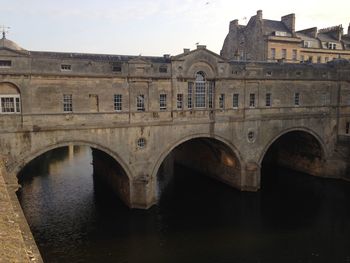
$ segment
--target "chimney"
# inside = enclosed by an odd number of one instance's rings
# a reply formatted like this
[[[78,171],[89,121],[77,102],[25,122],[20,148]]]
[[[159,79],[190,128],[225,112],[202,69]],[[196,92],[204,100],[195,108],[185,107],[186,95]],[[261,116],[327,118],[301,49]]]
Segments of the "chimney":
[[[184,48],[183,51],[184,54],[186,54],[190,52],[190,49],[188,48]]]
[[[170,54],[165,54],[163,55],[164,59],[169,59],[170,58]]]
[[[347,34],[350,35],[350,22],[349,24]]]
[[[295,35],[295,14],[293,13],[282,17],[281,20],[281,21],[291,32],[294,37]]]
[[[257,13],[256,17],[258,20],[262,20],[263,16],[262,18],[262,10],[258,10]]]
[[[238,19],[234,19],[236,20],[231,21],[229,27],[229,31],[230,31],[238,27],[239,24]]]

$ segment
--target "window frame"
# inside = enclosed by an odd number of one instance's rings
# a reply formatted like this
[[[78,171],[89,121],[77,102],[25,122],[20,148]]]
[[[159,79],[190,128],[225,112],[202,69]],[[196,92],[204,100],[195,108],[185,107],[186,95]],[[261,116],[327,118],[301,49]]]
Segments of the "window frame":
[[[295,92],[294,95],[294,106],[300,106],[300,92]]]
[[[145,110],[145,96],[144,94],[140,94],[136,96],[136,110],[139,112],[144,112]]]
[[[73,98],[72,94],[63,94],[63,112],[68,113],[73,112]]]
[[[177,108],[178,110],[182,110],[183,108],[183,95],[182,93],[178,93],[177,96]]]
[[[250,93],[249,96],[249,108],[254,108],[256,107],[255,98],[255,93]]]
[[[119,112],[123,111],[122,110],[122,103],[123,105],[122,101],[123,103],[122,96],[123,98],[122,94],[114,94],[114,111]]]
[[[2,94],[4,95],[0,95],[0,114],[20,114],[21,112],[21,103],[20,94]],[[4,110],[6,109],[11,109],[9,110]],[[13,111],[11,110],[12,108],[13,110]]]
[[[270,93],[266,93],[265,98],[265,106],[267,107],[271,107],[272,105],[272,94]]]
[[[239,93],[234,93],[232,97],[232,105],[233,109],[238,109],[239,107]]]
[[[166,93],[163,93],[159,94],[159,108],[161,111],[165,111],[167,108],[167,95]]]

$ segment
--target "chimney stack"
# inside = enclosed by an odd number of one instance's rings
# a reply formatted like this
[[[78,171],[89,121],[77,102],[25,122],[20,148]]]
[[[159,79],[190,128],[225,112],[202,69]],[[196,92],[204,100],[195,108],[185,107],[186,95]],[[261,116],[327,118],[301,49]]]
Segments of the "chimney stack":
[[[291,32],[294,37],[295,35],[295,14],[293,13],[282,17],[281,20],[281,21]]]
[[[233,30],[235,28],[239,25],[238,19],[234,19],[236,20],[231,21],[229,27],[229,31]]]
[[[258,10],[257,13],[256,17],[257,17],[258,20],[262,20],[263,16],[262,18],[262,10]]]

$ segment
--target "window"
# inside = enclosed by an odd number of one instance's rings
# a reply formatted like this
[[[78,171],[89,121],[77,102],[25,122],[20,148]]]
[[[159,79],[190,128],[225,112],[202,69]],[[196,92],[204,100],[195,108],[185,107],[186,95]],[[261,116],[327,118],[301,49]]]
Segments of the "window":
[[[235,93],[234,95],[233,93],[233,102],[232,100],[233,104],[233,108],[237,109],[239,106],[239,94]]]
[[[206,106],[206,84],[204,72],[201,71],[196,74],[195,89],[195,107],[198,108],[205,108]]]
[[[321,57],[319,55],[317,58],[317,63],[321,63]]]
[[[183,94],[177,94],[177,109],[183,109]]]
[[[146,143],[146,139],[144,138],[139,138],[137,141],[137,147],[141,149],[145,147]]]
[[[275,31],[274,34],[275,32],[275,36],[287,36],[287,32],[281,31]]]
[[[271,93],[266,93],[266,98],[265,105],[268,107],[272,106],[271,105]]]
[[[207,82],[209,83],[208,90],[208,106],[209,108],[213,108],[213,104],[214,88],[214,82]]]
[[[112,71],[115,72],[121,72],[122,71],[122,67],[121,63],[113,63],[112,66]]]
[[[0,112],[3,113],[18,113],[21,111],[20,104],[20,96],[18,95],[2,95],[4,96],[0,96]]]
[[[159,72],[162,73],[167,73],[167,66],[160,66],[159,68]]]
[[[255,94],[250,94],[250,95],[249,99],[250,97],[249,102],[249,107],[255,107]]]
[[[120,94],[115,94],[114,97],[114,110],[117,111],[122,111],[122,95]]]
[[[71,71],[71,65],[67,64],[61,64],[61,70],[64,71]]]
[[[66,112],[71,112],[73,111],[72,102],[72,94],[63,94],[63,111]]]
[[[187,103],[188,109],[192,109],[192,105],[193,89],[193,84],[194,83],[190,82],[188,84],[188,99]]]
[[[303,63],[305,60],[305,59],[304,55],[303,56],[302,54],[300,59]]]
[[[165,94],[160,94],[159,101],[160,106],[160,110],[166,110],[167,106],[167,95]]]
[[[346,134],[350,134],[350,122],[346,122],[346,127],[345,132]]]
[[[325,62],[327,63],[329,61],[329,57],[325,57]]]
[[[307,48],[311,48],[312,46],[310,41],[304,41],[303,44],[304,47]]]
[[[144,100],[145,102],[144,95],[145,94],[141,94],[137,96],[137,102],[136,100],[137,107],[137,111],[145,111],[145,105]]]
[[[300,94],[299,93],[295,93],[294,96],[294,104],[295,106],[299,106],[300,104]]]
[[[336,43],[330,42],[328,44],[328,49],[332,49],[335,50],[336,48]]]
[[[276,49],[275,48],[271,48],[271,59],[275,59],[276,55]]]
[[[12,63],[11,60],[0,60],[0,68],[7,68],[11,67]]]
[[[295,50],[292,50],[292,60],[295,61],[297,60],[297,50],[293,49]]]
[[[220,109],[224,109],[225,101],[225,94],[220,94],[219,99],[219,107]]]
[[[286,59],[287,57],[287,50],[286,49],[282,49],[282,59]]]

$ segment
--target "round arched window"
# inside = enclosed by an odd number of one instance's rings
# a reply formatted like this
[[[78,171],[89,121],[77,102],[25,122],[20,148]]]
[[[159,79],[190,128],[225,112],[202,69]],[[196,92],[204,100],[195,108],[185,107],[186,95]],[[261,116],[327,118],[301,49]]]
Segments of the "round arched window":
[[[146,143],[146,139],[144,138],[139,138],[137,141],[137,147],[142,149],[143,148],[145,147]]]

